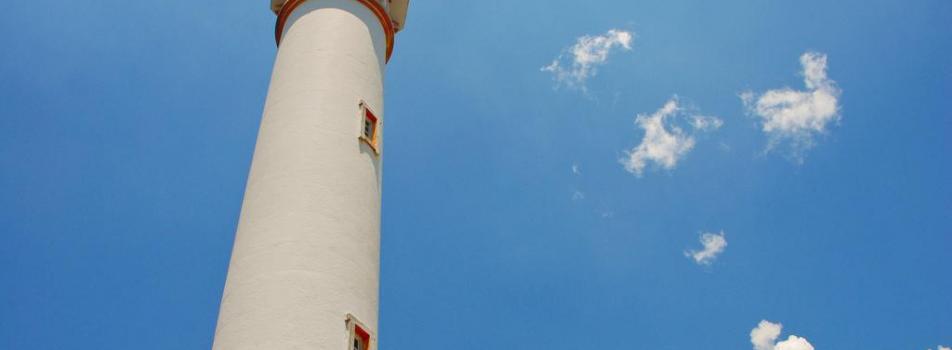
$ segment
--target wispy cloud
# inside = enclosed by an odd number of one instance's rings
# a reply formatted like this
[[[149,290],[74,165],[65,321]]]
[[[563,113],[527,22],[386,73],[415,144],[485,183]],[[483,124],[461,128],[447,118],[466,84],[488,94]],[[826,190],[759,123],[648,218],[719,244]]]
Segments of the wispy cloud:
[[[580,167],[577,163],[573,163],[571,167],[571,171],[573,175],[580,175],[581,173]]]
[[[676,166],[679,160],[692,150],[695,145],[695,140],[692,134],[688,133],[673,123],[672,119],[687,117],[695,131],[710,131],[718,128],[724,123],[718,118],[690,114],[679,105],[679,99],[675,96],[664,104],[659,110],[650,115],[639,114],[636,118],[636,125],[644,131],[644,137],[639,145],[630,150],[626,151],[627,157],[621,160],[626,170],[638,176],[642,176],[649,163],[654,163],[664,169],[670,170]]]
[[[719,118],[707,116],[691,116],[691,126],[695,129],[701,131],[711,131],[719,129],[723,125],[723,121]]]
[[[700,237],[700,242],[704,248],[700,250],[689,250],[684,253],[686,256],[694,260],[698,265],[711,265],[726,248],[728,244],[723,231],[718,234],[712,233],[703,233]]]
[[[945,346],[940,345],[936,348],[939,350],[952,350],[952,348]]]
[[[800,91],[787,88],[768,91],[759,95],[748,91],[739,95],[749,113],[761,119],[763,132],[769,136],[767,152],[784,143],[789,146],[790,154],[796,161],[803,162],[804,152],[814,146],[817,135],[826,133],[828,125],[840,119],[838,100],[841,92],[833,80],[827,77],[827,55],[815,52],[806,52],[800,58],[806,90]]]
[[[585,194],[583,192],[575,190],[572,196],[572,200],[575,201],[581,200],[585,198]]]
[[[805,339],[791,334],[786,341],[776,342],[780,335],[782,328],[782,324],[762,320],[750,333],[750,339],[754,350],[814,350],[814,347]]]
[[[630,51],[635,34],[624,30],[613,29],[601,35],[579,37],[574,45],[568,48],[548,65],[542,67],[540,71],[550,72],[559,86],[563,85],[571,88],[586,89],[586,81],[597,74],[597,67],[606,63],[610,54],[616,50]]]

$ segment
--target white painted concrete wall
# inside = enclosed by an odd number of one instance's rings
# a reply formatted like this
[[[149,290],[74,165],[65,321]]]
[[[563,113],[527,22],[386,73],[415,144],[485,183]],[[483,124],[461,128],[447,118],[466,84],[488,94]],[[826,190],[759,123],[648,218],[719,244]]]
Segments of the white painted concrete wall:
[[[346,314],[353,314],[376,335],[378,320],[379,242],[381,161],[368,146],[358,141],[362,121],[357,104],[363,99],[383,122],[383,75],[385,68],[386,37],[379,21],[371,11],[354,0],[309,1],[296,9],[289,19],[278,51],[246,190],[215,336],[214,349],[316,349],[347,350]],[[378,145],[382,148],[383,126],[381,122]]]

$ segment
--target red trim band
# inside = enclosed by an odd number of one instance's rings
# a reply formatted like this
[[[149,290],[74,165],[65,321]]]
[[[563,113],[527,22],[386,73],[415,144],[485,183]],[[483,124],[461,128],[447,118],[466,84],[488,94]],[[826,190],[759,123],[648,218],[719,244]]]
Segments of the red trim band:
[[[375,0],[355,0],[370,9],[376,16],[382,25],[386,36],[387,47],[386,50],[386,61],[388,62],[392,54],[394,45],[395,29],[393,23],[386,10]],[[283,6],[278,14],[275,30],[275,40],[277,45],[280,45],[283,31],[288,19],[293,11],[299,6],[309,0],[288,0]]]

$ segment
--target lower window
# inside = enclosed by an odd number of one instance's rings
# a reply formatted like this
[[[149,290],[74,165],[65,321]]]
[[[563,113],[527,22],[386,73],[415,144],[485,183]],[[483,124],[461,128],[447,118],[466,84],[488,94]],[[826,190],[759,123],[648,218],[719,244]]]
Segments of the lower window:
[[[371,343],[373,338],[367,327],[360,322],[352,315],[348,314],[346,322],[349,335],[348,346],[348,350],[371,350]]]

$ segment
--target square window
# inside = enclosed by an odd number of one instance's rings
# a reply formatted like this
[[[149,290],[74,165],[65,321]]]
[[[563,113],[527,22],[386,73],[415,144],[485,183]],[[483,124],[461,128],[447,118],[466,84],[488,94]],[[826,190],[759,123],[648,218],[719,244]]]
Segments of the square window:
[[[378,138],[379,120],[372,110],[368,107],[366,103],[362,102],[360,104],[361,126],[361,130],[359,138],[361,141],[365,143],[373,149],[375,153],[379,153],[378,148]]]
[[[369,340],[369,334],[364,331],[363,329],[358,326],[356,326],[354,339],[353,344],[353,350],[368,350]]]
[[[371,350],[371,346],[372,336],[365,326],[361,323],[352,315],[347,315],[347,319],[346,322],[349,333],[348,350]]]

